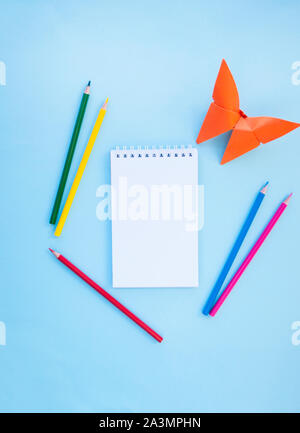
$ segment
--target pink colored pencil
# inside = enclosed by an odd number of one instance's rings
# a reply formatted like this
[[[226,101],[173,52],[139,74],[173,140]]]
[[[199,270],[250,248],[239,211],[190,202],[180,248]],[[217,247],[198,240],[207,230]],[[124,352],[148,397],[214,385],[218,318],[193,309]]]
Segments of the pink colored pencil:
[[[286,208],[292,195],[291,193],[287,198],[287,199],[282,202],[265,228],[258,239],[245,259],[231,280],[218,299],[214,306],[211,310],[209,314],[213,317],[217,313],[221,306],[244,272],[256,254],[282,214]]]

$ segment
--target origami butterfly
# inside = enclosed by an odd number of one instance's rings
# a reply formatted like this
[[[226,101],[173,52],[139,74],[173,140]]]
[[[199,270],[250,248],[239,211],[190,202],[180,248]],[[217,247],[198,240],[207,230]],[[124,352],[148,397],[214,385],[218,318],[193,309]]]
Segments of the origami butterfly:
[[[213,101],[209,108],[196,141],[198,144],[209,139],[233,129],[232,134],[223,156],[221,163],[222,165],[257,147],[262,143],[266,143],[279,137],[291,131],[300,126],[300,124],[291,122],[285,120],[269,117],[247,117],[245,113],[240,109],[238,91],[235,82],[226,62],[223,58],[216,81],[213,93]]]

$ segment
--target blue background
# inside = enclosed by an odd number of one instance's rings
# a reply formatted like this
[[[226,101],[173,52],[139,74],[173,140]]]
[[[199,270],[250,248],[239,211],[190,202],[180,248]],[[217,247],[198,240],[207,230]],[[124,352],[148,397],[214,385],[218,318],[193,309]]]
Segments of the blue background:
[[[205,186],[205,225],[199,235],[200,243],[199,265],[200,283],[198,289],[112,289],[110,222],[99,222],[96,217],[96,187],[109,181],[109,150],[117,145],[177,145],[194,143],[210,102],[215,80],[222,58],[226,59],[238,85],[242,110],[252,116],[267,115],[300,122],[299,102],[300,88],[292,84],[292,63],[299,60],[299,2],[253,1],[151,1],[20,1],[1,2],[0,27],[0,58],[7,66],[7,86],[0,86],[1,128],[1,272],[0,317],[7,327],[7,346],[0,346],[0,411],[93,411],[97,412],[182,411],[299,411],[299,372],[300,346],[293,346],[291,324],[300,319],[299,260],[299,189],[300,130],[295,131],[224,166],[219,164],[230,134],[226,134],[199,145],[199,182]],[[201,310],[236,235],[258,190],[266,180],[270,181],[269,191],[235,265],[240,262],[282,199],[292,190],[296,193],[291,205],[215,319],[202,316]],[[79,162],[100,106],[109,95],[109,109],[61,237],[56,239],[48,222],[82,91],[88,79],[92,81],[92,91],[74,160],[70,181]],[[165,338],[162,344],[157,343],[72,274],[47,251],[48,246],[57,249],[140,316]]]

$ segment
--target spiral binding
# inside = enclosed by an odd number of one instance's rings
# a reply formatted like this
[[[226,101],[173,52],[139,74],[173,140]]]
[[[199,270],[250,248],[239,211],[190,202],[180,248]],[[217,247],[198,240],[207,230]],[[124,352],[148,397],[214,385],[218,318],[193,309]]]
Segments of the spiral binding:
[[[137,159],[148,158],[192,158],[195,154],[194,149],[196,148],[191,145],[186,146],[171,146],[157,147],[153,146],[149,147],[147,146],[142,148],[141,146],[137,147],[138,148],[123,146],[121,149],[118,145],[112,152],[115,158],[122,158],[126,159],[128,158],[132,159],[137,158]]]

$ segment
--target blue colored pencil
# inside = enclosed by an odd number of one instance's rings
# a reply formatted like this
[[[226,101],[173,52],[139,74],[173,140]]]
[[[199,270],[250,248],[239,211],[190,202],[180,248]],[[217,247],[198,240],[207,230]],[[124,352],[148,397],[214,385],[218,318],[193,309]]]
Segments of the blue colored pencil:
[[[208,315],[212,308],[215,302],[217,296],[231,267],[242,244],[255,217],[260,206],[265,196],[267,189],[268,181],[257,195],[255,200],[242,227],[236,240],[226,261],[216,282],[212,290],[202,311],[204,315]]]

